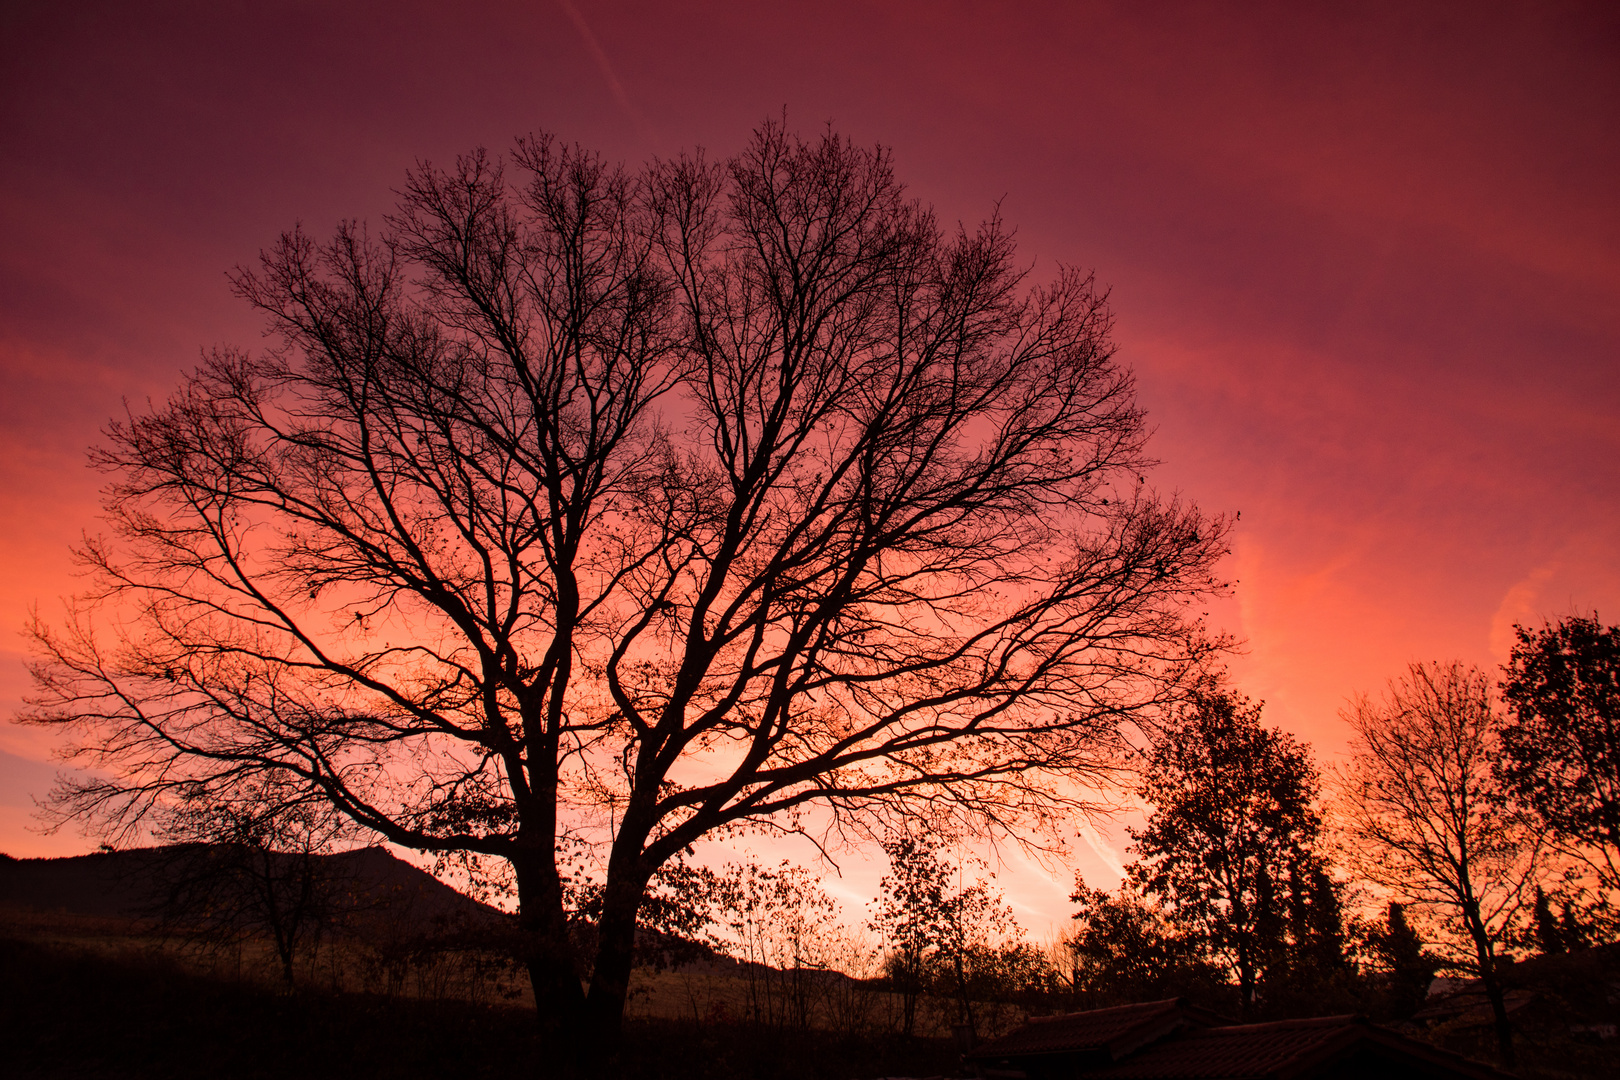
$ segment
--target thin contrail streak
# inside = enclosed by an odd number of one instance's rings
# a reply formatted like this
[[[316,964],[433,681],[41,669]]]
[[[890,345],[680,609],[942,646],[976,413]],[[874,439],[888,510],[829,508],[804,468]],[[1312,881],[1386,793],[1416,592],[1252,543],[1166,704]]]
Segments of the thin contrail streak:
[[[571,0],[557,0],[558,4],[574,23],[588,51],[594,59],[612,94],[643,137],[651,141],[653,134],[652,127],[643,114],[636,108],[616,74],[607,55],[601,46],[583,15]]]
[[[1112,847],[1104,841],[1090,822],[1081,818],[1078,822],[1078,832],[1104,864],[1114,873],[1123,879],[1127,875],[1121,859],[1114,851]]]

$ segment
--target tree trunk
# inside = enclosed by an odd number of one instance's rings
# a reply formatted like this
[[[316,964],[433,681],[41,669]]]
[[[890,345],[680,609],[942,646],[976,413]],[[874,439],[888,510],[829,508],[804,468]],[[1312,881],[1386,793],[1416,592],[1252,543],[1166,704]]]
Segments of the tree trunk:
[[[1491,1006],[1501,1061],[1505,1066],[1512,1067],[1516,1064],[1512,1040],[1512,1030],[1505,1006],[1505,992],[1497,976],[1495,960],[1490,941],[1478,912],[1478,901],[1470,901],[1465,912],[1468,927],[1475,944],[1479,974]]]
[[[620,1031],[634,959],[636,921],[647,882],[639,873],[616,872],[610,862],[608,878],[604,891],[602,912],[598,926],[596,954],[587,1002],[592,1040],[604,1049],[616,1039]]]
[[[1249,947],[1240,940],[1237,950],[1237,970],[1240,998],[1240,1018],[1247,1023],[1254,1019],[1257,984],[1257,975]]]
[[[519,910],[518,922],[521,958],[529,973],[539,1025],[548,1043],[560,1046],[575,1039],[585,1016],[585,1003],[577,957],[564,909],[561,885],[553,857],[541,855],[519,855],[512,860],[518,888]]]
[[[977,1045],[977,1035],[976,1018],[972,1004],[970,988],[968,984],[965,962],[962,952],[958,950],[954,965],[960,1003],[959,1019],[968,1028],[969,1045]]]
[[[914,1035],[917,1002],[920,995],[920,960],[913,962],[908,959],[902,962],[902,1034],[908,1037]]]

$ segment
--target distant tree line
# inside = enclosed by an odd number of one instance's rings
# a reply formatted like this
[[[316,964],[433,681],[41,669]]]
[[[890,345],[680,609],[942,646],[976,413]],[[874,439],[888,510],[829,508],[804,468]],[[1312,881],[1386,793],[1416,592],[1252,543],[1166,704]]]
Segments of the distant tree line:
[[[1145,828],[1132,832],[1136,859],[1116,895],[1079,886],[1077,926],[1069,938],[1071,987],[1106,1001],[1138,1000],[1187,993],[1254,1019],[1361,1010],[1386,1019],[1406,1018],[1419,1007],[1436,972],[1477,979],[1491,1005],[1501,1059],[1515,1061],[1501,971],[1514,957],[1561,952],[1617,939],[1620,849],[1620,628],[1602,626],[1594,614],[1531,630],[1523,627],[1500,680],[1462,663],[1415,663],[1378,698],[1358,697],[1345,714],[1353,732],[1350,761],[1330,778],[1327,795],[1306,748],[1260,723],[1260,706],[1227,689],[1195,694],[1167,723],[1144,761],[1137,793],[1151,809]]]

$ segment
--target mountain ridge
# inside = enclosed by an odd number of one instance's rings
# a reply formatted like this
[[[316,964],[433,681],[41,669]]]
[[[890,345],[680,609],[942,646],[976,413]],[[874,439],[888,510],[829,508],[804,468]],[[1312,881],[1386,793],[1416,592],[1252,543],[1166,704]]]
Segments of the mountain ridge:
[[[0,905],[86,916],[138,919],[156,917],[163,907],[166,875],[183,862],[211,850],[211,845],[168,845],[50,858],[19,858],[0,852]],[[315,856],[317,872],[349,887],[354,909],[384,910],[426,927],[437,921],[460,920],[492,926],[508,923],[512,916],[463,893],[380,847],[374,846]]]

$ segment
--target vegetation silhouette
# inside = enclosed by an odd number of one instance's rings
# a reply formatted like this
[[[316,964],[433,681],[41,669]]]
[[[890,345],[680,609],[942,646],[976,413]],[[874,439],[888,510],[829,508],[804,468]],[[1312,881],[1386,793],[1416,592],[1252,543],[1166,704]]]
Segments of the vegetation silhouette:
[[[1501,785],[1494,769],[1500,756],[1501,719],[1485,673],[1455,661],[1449,664],[1413,664],[1403,678],[1393,680],[1381,702],[1361,697],[1346,716],[1354,732],[1350,764],[1341,784],[1343,828],[1354,842],[1358,874],[1439,921],[1458,943],[1451,956],[1483,984],[1493,1013],[1500,1055],[1506,1064],[1513,1065],[1512,1031],[1498,970],[1500,954],[1528,912],[1544,854],[1543,834]]]
[[[1502,728],[1502,775],[1518,799],[1531,808],[1546,829],[1592,869],[1606,889],[1620,888],[1620,627],[1603,627],[1595,612],[1590,616],[1573,616],[1535,630],[1515,626],[1517,638],[1500,688],[1512,719]]]
[[[899,993],[903,1001],[901,1031],[908,1036],[915,1031],[918,1001],[924,993],[955,1001],[953,1029],[969,1046],[979,1037],[979,1005],[1048,989],[1049,962],[1021,940],[1022,932],[1000,894],[983,878],[966,883],[963,867],[942,856],[940,838],[925,834],[889,836],[882,845],[889,862],[889,872],[881,881],[869,927],[881,934],[889,950],[884,967],[887,986]]]
[[[329,804],[368,834],[511,878],[522,952],[543,1022],[559,1045],[605,1046],[623,1017],[640,913],[656,874],[698,839],[739,828],[869,834],[920,797],[974,829],[1052,828],[1118,755],[1120,726],[1173,700],[1220,643],[1203,634],[1192,602],[1215,591],[1227,524],[1148,489],[1144,420],[1112,346],[1107,301],[1090,276],[1064,266],[1043,285],[1031,282],[1000,219],[950,233],[903,191],[885,150],[859,148],[831,131],[806,141],[769,122],[730,160],[689,154],[630,173],[544,135],[521,140],[504,160],[482,153],[413,172],[380,231],[345,223],[326,244],[295,230],[233,279],[236,293],[267,318],[271,343],[261,353],[216,349],[170,398],[113,424],[94,462],[108,473],[108,535],[89,538],[80,554],[96,583],[61,626],[34,625],[36,687],[23,721],[72,731],[77,762],[95,770],[55,793],[55,812],[120,838],[181,796],[207,800],[257,775]],[[566,866],[581,842],[604,868],[589,935],[580,936]]]
[[[1316,849],[1321,822],[1314,806],[1320,787],[1307,750],[1285,734],[1260,724],[1261,707],[1228,692],[1209,690],[1198,693],[1173,716],[1148,755],[1137,794],[1153,808],[1144,827],[1131,833],[1137,860],[1127,871],[1132,886],[1163,904],[1171,921],[1187,928],[1203,948],[1203,959],[1236,978],[1241,1016],[1253,1017],[1263,983],[1281,984],[1286,969],[1299,979],[1310,964],[1330,971],[1343,965],[1343,934],[1335,885],[1326,875]]]

